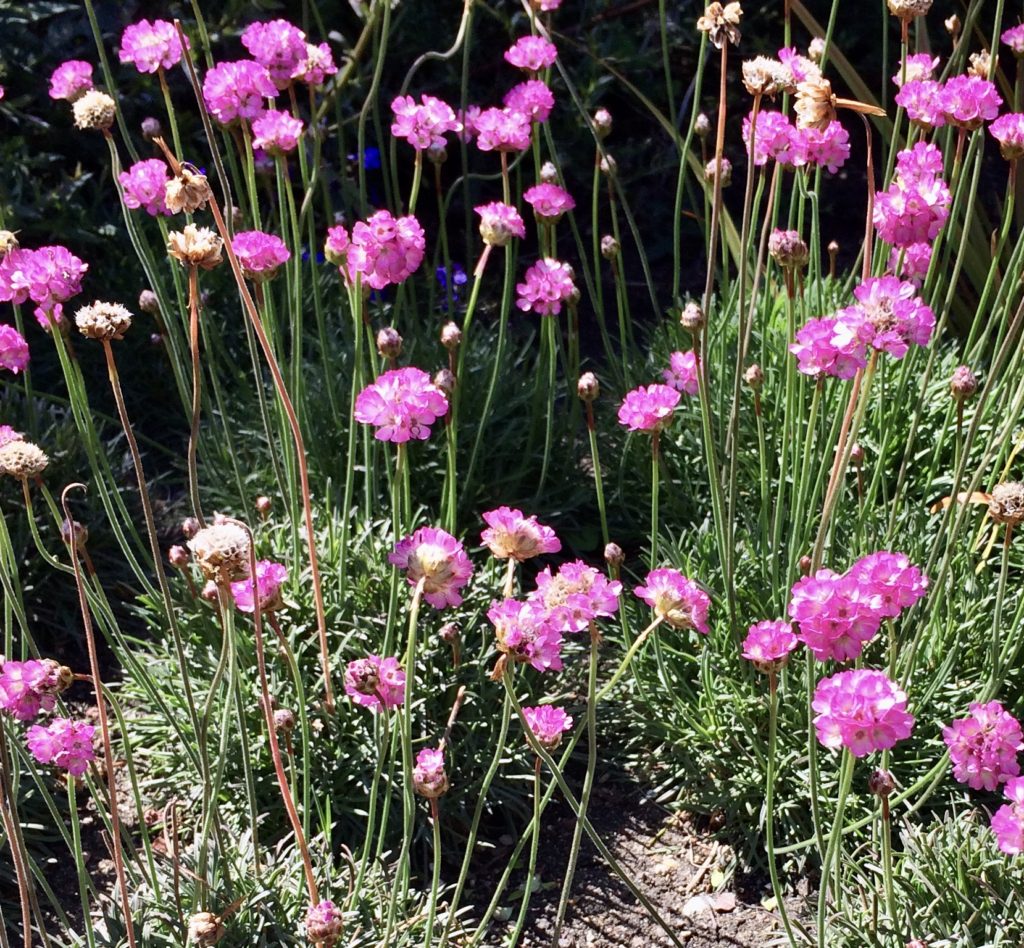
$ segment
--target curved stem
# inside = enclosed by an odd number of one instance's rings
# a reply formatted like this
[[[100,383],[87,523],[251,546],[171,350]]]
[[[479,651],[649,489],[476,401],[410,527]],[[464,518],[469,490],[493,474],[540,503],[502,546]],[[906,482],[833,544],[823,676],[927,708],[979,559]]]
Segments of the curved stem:
[[[203,516],[198,486],[197,457],[200,418],[201,412],[201,377],[199,345],[199,306],[198,271],[195,266],[190,266],[188,275],[189,295],[188,303],[189,313],[189,336],[192,371],[192,407],[187,459],[189,479],[189,490],[193,513],[203,528],[207,525]],[[226,236],[225,244],[229,243]]]
[[[508,943],[511,948],[518,945],[526,919],[529,904],[533,893],[540,834],[541,790],[541,774],[542,762],[539,757],[535,757],[533,795],[533,817],[530,852],[526,878],[524,882],[522,899],[515,927]],[[559,907],[560,916],[551,942],[558,944],[558,934],[561,927],[562,903]],[[570,883],[570,877],[566,876],[566,883]]]

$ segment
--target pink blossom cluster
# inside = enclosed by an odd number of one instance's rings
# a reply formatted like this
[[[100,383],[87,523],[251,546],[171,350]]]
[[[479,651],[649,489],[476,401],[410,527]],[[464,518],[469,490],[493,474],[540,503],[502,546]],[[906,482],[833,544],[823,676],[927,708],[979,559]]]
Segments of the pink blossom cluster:
[[[19,248],[11,251],[0,260],[0,302],[24,303],[28,298],[36,303],[35,316],[44,329],[51,329],[51,317],[58,325],[62,318],[62,303],[81,292],[81,281],[89,266],[63,246],[55,245],[31,250]]]
[[[819,680],[812,702],[813,718],[819,742],[827,748],[836,749],[843,747],[856,757],[863,757],[874,751],[892,748],[897,742],[910,736],[915,718],[906,710],[907,694],[883,672],[869,669],[853,669]]]
[[[541,605],[548,615],[548,620],[561,632],[582,632],[596,619],[613,615],[617,612],[622,588],[621,583],[608,579],[604,573],[577,560],[562,565],[555,573],[548,567],[537,576],[535,590],[529,594],[530,601]]]
[[[946,122],[942,107],[943,87],[941,83],[935,80],[925,78],[910,80],[903,84],[895,98],[896,103],[905,109],[909,119],[927,130],[942,127]]]
[[[485,243],[494,246],[506,246],[513,236],[521,239],[525,237],[525,225],[517,209],[501,202],[493,202],[478,206],[473,210],[481,216],[480,233]]]
[[[896,276],[919,286],[926,276],[930,267],[932,256],[932,245],[928,242],[917,242],[905,247],[894,246],[890,252],[888,263],[889,270]]]
[[[942,731],[943,739],[949,749],[955,779],[975,789],[993,791],[1002,783],[1021,774],[1017,754],[1024,749],[1024,736],[1019,722],[996,700],[984,704],[976,702],[969,705],[969,716],[954,721]]]
[[[282,110],[266,109],[258,114],[253,121],[252,126],[253,137],[252,144],[255,149],[261,149],[268,154],[276,156],[288,154],[296,149],[303,133],[304,123],[287,112]]]
[[[515,661],[527,663],[537,671],[562,670],[561,648],[563,639],[562,631],[553,620],[551,615],[540,602],[506,599],[501,602],[492,603],[487,615],[495,630],[495,637],[500,651]]]
[[[1015,777],[1007,781],[1004,790],[1004,796],[1009,802],[1001,806],[992,817],[991,827],[996,837],[999,849],[1009,855],[1018,855],[1024,851],[1024,777]]]
[[[396,657],[382,657],[372,654],[365,658],[354,660],[348,663],[344,677],[346,694],[357,704],[377,710],[388,709],[400,706],[405,701],[406,675]]]
[[[477,147],[482,151],[521,152],[529,148],[531,140],[531,122],[529,116],[515,109],[492,107],[479,112],[472,121],[472,131],[476,138]]]
[[[678,392],[692,396],[697,395],[699,390],[698,368],[696,354],[692,349],[685,351],[676,351],[670,354],[669,367],[662,371],[662,376],[666,384]]]
[[[285,89],[298,74],[307,56],[306,36],[299,28],[281,18],[272,21],[251,23],[242,33],[241,41],[255,61],[265,68],[277,89]]]
[[[573,270],[569,265],[551,258],[541,258],[527,270],[523,283],[517,285],[517,307],[524,312],[531,311],[540,315],[556,315],[561,312],[563,302],[572,299],[576,292]]]
[[[887,190],[876,194],[873,215],[874,224],[881,239],[897,247],[907,247],[919,243],[929,243],[935,239],[949,215],[952,196],[941,174],[943,166],[941,152],[933,145],[919,141],[913,148],[899,152],[894,180]]]
[[[28,344],[16,328],[8,324],[0,323],[0,368],[15,374],[24,371],[28,364],[30,356]]]
[[[742,657],[750,661],[761,671],[771,671],[785,664],[793,650],[798,646],[799,641],[790,624],[780,620],[767,620],[751,625],[742,645]]]
[[[538,220],[544,223],[556,223],[568,211],[574,209],[576,205],[574,200],[568,192],[556,184],[548,183],[543,183],[533,186],[524,192],[523,198],[533,209]]]
[[[293,77],[304,82],[310,86],[317,87],[322,85],[327,77],[337,73],[337,67],[334,62],[332,53],[327,43],[321,43],[317,45],[306,43],[306,56],[297,66]]]
[[[657,618],[665,620],[672,627],[680,629],[693,629],[702,634],[709,634],[708,617],[710,598],[698,584],[675,569],[665,568],[649,571],[645,581],[646,585],[636,587],[634,593],[652,608]]]
[[[278,91],[267,68],[252,59],[219,63],[208,70],[203,82],[203,95],[206,106],[211,115],[223,125],[230,125],[240,120],[253,120],[265,109],[265,100],[275,98]]]
[[[10,442],[23,440],[23,434],[14,430],[11,426],[4,424],[0,424],[0,447]]]
[[[1008,113],[1000,116],[989,125],[989,132],[998,142],[1002,156],[1008,160],[1015,160],[1024,157],[1024,114],[1018,113]]]
[[[45,711],[53,711],[60,686],[60,668],[56,662],[30,659],[24,662],[7,661],[0,665],[0,710],[6,711],[19,721],[28,721]]]
[[[425,238],[423,229],[416,218],[410,215],[396,218],[387,210],[379,210],[367,219],[356,223],[350,237],[341,225],[330,228],[327,249],[345,262],[341,272],[353,284],[360,275],[363,286],[379,290],[389,285],[403,282],[421,265],[425,251]]]
[[[536,73],[553,65],[557,58],[557,49],[550,41],[538,36],[527,35],[519,38],[504,54],[504,58],[507,62],[516,67],[532,73]]]
[[[244,275],[249,279],[260,282],[269,279],[274,276],[279,268],[291,258],[290,251],[279,237],[259,231],[243,231],[235,234],[231,242],[232,249],[236,256]]]
[[[481,514],[488,527],[481,532],[481,541],[497,559],[511,558],[519,562],[541,555],[560,551],[561,543],[552,528],[540,523],[535,516],[525,516],[521,510],[503,506]]]
[[[67,772],[75,778],[85,773],[90,762],[96,758],[92,742],[95,726],[61,717],[52,720],[48,726],[35,725],[29,728],[26,737],[28,747],[34,758],[40,763],[53,765]]]
[[[171,22],[163,20],[150,21],[143,19],[125,28],[118,53],[121,63],[132,63],[139,72],[152,74],[162,69],[170,69],[182,60],[182,48],[177,31]],[[189,48],[189,42],[186,36],[184,45]]]
[[[405,571],[409,585],[414,586],[423,580],[423,598],[436,609],[460,605],[462,601],[460,591],[468,582],[473,572],[473,568],[461,542],[445,531],[435,527],[423,527],[399,541],[388,558],[390,563]]]
[[[358,394],[354,408],[354,416],[357,421],[374,426],[376,440],[404,443],[412,439],[424,440],[429,437],[431,424],[448,412],[448,398],[433,384],[428,373],[414,367],[404,367],[384,372]]]
[[[659,432],[670,424],[681,398],[680,392],[676,388],[658,383],[642,386],[627,393],[618,411],[618,422],[632,431],[640,431],[653,434]]]
[[[857,303],[838,312],[836,319],[854,328],[861,342],[874,349],[886,352],[898,360],[905,355],[911,345],[926,346],[936,325],[934,313],[917,294],[917,286],[890,276],[867,279],[854,290]]]
[[[948,124],[968,130],[978,129],[984,122],[995,119],[1002,101],[993,83],[979,76],[964,74],[953,76],[944,83],[928,78],[908,80],[902,87],[896,97],[896,102],[905,109],[909,118],[929,130]]]
[[[143,209],[152,216],[167,215],[172,214],[166,204],[165,193],[166,185],[170,179],[168,168],[165,162],[159,159],[147,159],[135,163],[126,171],[121,172],[118,176],[123,192],[124,205],[131,209]]]
[[[833,121],[824,129],[811,128],[799,129],[784,115],[778,111],[764,110],[758,112],[754,137],[754,164],[761,167],[771,159],[788,168],[808,166],[825,168],[831,173],[838,171],[850,156],[849,135],[839,121]],[[743,121],[742,135],[749,156],[750,148],[751,119],[749,115]]]
[[[789,345],[789,351],[798,358],[798,369],[801,373],[815,377],[828,375],[841,379],[850,379],[867,364],[865,348],[854,327],[833,317],[811,318],[795,335],[795,341]]]
[[[528,117],[532,122],[546,122],[555,104],[553,92],[543,81],[532,79],[516,85],[503,96],[503,104],[509,109],[520,113]]]
[[[417,792],[430,798],[435,798],[446,792],[448,785],[448,781],[445,769],[444,751],[440,747],[436,748],[424,747],[417,753],[415,765],[413,771],[413,784]]]
[[[789,47],[778,50],[778,59],[789,71],[795,85],[803,82],[820,80],[822,76],[821,70],[815,62],[803,55],[794,47]]]
[[[443,148],[446,143],[445,134],[461,131],[461,123],[457,120],[454,110],[442,100],[430,95],[421,95],[419,105],[412,96],[396,96],[391,105],[394,119],[391,128],[392,136],[403,138],[417,151],[422,151],[432,148]]]
[[[236,606],[241,612],[254,613],[258,601],[260,612],[274,612],[282,606],[280,588],[287,579],[287,568],[282,564],[268,560],[257,561],[255,581],[252,577],[231,583],[230,590]]]
[[[341,932],[343,928],[344,917],[341,909],[330,900],[323,900],[314,905],[310,905],[306,912],[305,923],[306,933],[309,940],[315,943],[333,943]]]
[[[933,57],[927,53],[912,54],[907,57],[905,65],[901,63],[892,79],[897,88],[902,88],[906,83],[932,79],[935,70],[939,63],[939,57]]]
[[[52,99],[74,101],[87,91],[93,88],[93,65],[87,62],[78,60],[70,60],[62,63],[55,69],[50,78],[49,95]]]
[[[1020,57],[1024,57],[1024,23],[1023,23],[1008,29],[1002,33],[1001,38],[1002,42],[1009,46],[1014,55]]]
[[[539,744],[546,750],[551,751],[558,747],[561,741],[562,735],[573,727],[573,719],[561,708],[551,705],[542,705],[531,707],[523,707],[523,716],[531,732]]]

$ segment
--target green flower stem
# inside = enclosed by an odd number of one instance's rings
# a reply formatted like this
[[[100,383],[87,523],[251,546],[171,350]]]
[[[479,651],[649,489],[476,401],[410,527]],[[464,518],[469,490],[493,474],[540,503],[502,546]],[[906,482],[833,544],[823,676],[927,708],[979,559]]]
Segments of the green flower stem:
[[[24,948],[32,948],[32,880],[26,864],[26,854],[14,797],[8,772],[8,755],[5,730],[6,722],[0,721],[0,817],[3,823],[4,833],[14,866],[21,913]],[[43,928],[41,924],[38,929],[43,933]]]
[[[609,680],[596,695],[594,704],[598,704],[605,699],[617,683],[631,663],[634,657],[646,640],[665,619],[659,616],[646,628],[638,635],[622,660],[618,668]]]
[[[415,210],[421,185],[422,179],[423,160],[422,159],[423,153],[420,149],[416,149],[415,153],[414,168],[414,172],[409,201],[409,208],[408,213],[411,215],[415,214]]]
[[[543,459],[537,489],[537,497],[541,495],[547,479],[554,434],[554,407],[556,396],[558,349],[556,338],[555,316],[541,316],[543,344],[542,350],[546,350],[547,364],[545,403],[545,430]]]
[[[361,287],[358,275],[355,286],[349,288],[348,296],[353,322],[353,359],[350,394],[350,404],[347,417],[348,432],[345,469],[345,480],[341,516],[340,561],[339,568],[341,593],[345,595],[349,578],[348,573],[349,542],[354,498],[358,422],[354,418],[355,401],[364,384],[362,335],[364,328],[361,312]]]
[[[888,797],[883,795],[880,799],[881,839],[881,845],[883,880],[887,909],[891,925],[898,933],[899,927],[898,907],[895,896],[893,874],[893,859],[891,835],[891,814]]]
[[[652,434],[651,439],[651,514],[650,569],[655,570],[658,562],[659,500],[660,472],[660,431],[655,430]]]
[[[774,843],[774,824],[775,820],[774,805],[777,759],[778,689],[777,671],[773,669],[769,674],[769,731],[766,782],[765,813],[765,844],[772,889],[778,911],[791,946],[797,943],[785,904],[784,890],[780,882]]]
[[[529,860],[518,917],[512,935],[509,940],[509,945],[518,946],[525,923],[529,904],[533,893],[540,834],[539,830],[541,807],[541,775],[542,761],[538,756],[534,759],[533,814]],[[561,915],[563,907],[560,901],[559,910],[561,914],[551,943],[557,944],[561,923]],[[570,876],[566,876],[566,886],[571,882]]]
[[[197,460],[201,406],[201,376],[199,342],[199,311],[200,301],[198,285],[198,268],[192,264],[188,270],[189,293],[188,307],[189,311],[189,335],[192,372],[192,398],[191,421],[187,455],[189,490],[193,514],[197,519],[202,527],[206,526],[199,494]]]
[[[370,788],[366,829],[364,836],[363,851],[354,888],[355,893],[361,892],[363,883],[373,850],[373,842],[377,809],[378,794],[385,760],[388,756],[391,739],[389,710],[380,702],[379,714],[374,715],[376,719],[383,722],[383,731],[377,754],[377,760]]]
[[[431,797],[430,804],[432,828],[433,858],[433,868],[427,920],[424,930],[424,937],[423,948],[431,948],[435,926],[440,879],[442,856],[439,809],[437,799]]]
[[[91,881],[88,869],[85,864],[84,855],[82,848],[81,827],[78,813],[76,793],[76,778],[69,777],[67,784],[69,815],[73,840],[72,851],[78,880],[85,939],[89,948],[97,948],[92,924],[89,894]]]
[[[846,803],[852,782],[854,767],[854,756],[844,749],[841,767],[835,815],[832,830],[829,836],[821,867],[817,917],[818,944],[822,946],[828,945],[827,934],[828,898],[832,871],[838,864],[838,858],[843,828],[843,821]]]
[[[593,465],[595,493],[601,527],[603,544],[607,546],[610,540],[605,499],[603,485],[603,478],[592,402],[586,402],[586,410],[588,435],[591,457]]]

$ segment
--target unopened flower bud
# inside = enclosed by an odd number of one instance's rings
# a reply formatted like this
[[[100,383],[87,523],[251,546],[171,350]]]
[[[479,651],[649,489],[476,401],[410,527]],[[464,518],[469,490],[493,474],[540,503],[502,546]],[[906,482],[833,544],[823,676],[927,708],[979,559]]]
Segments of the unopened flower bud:
[[[764,375],[763,371],[759,365],[755,363],[748,367],[744,372],[743,379],[748,386],[755,391],[759,391],[763,385],[764,379]]]
[[[426,152],[428,160],[435,165],[441,165],[446,161],[448,156],[447,151],[443,146],[437,146],[431,145]]]
[[[346,678],[357,693],[369,696],[375,695],[380,685],[379,670],[378,665],[369,659],[360,659],[350,663],[346,672]]]
[[[604,108],[600,108],[594,113],[592,121],[595,134],[598,138],[603,140],[611,133],[613,122],[610,112]]]
[[[417,756],[417,761],[413,771],[413,784],[415,792],[426,799],[436,799],[443,795],[449,788],[449,781],[445,771],[443,750],[425,747]]]
[[[558,173],[554,163],[547,161],[541,166],[539,178],[542,183],[557,184],[558,180]]]
[[[610,155],[605,155],[600,162],[600,171],[607,176],[612,177],[617,173],[617,164],[614,158]]]
[[[149,342],[152,347],[156,348],[162,346],[165,338],[160,333],[154,332],[149,335]]]
[[[954,370],[950,382],[951,394],[956,401],[963,402],[969,399],[976,393],[978,386],[977,378],[971,369],[965,365],[961,365]]]
[[[721,159],[721,188],[727,187],[731,184],[732,174],[732,166],[730,161],[723,156]],[[717,159],[713,158],[705,165],[705,178],[709,183],[714,183],[718,166]]]
[[[278,709],[273,712],[273,721],[275,730],[281,733],[288,734],[292,732],[296,725],[296,719],[294,713],[288,709]]]
[[[219,597],[217,582],[209,579],[204,585],[200,593],[201,598],[209,602],[216,603]]]
[[[378,331],[376,341],[377,349],[381,356],[390,359],[397,359],[402,352],[403,340],[402,336],[392,327],[385,327]]]
[[[332,948],[343,929],[343,917],[341,912],[330,900],[324,900],[308,909],[305,921],[306,934],[309,940],[314,943],[320,943],[327,948]]]
[[[436,372],[433,378],[433,385],[447,396],[451,396],[455,389],[456,385],[456,378],[453,372],[447,368],[442,368]]]
[[[870,793],[881,798],[888,797],[896,788],[895,780],[890,771],[878,769],[874,771],[870,776],[868,780],[868,788]]]
[[[955,13],[943,21],[947,31],[955,40],[961,31],[961,20]]]
[[[996,485],[992,490],[989,507],[989,514],[995,522],[1014,527],[1024,522],[1024,483],[1016,482],[1005,482]]]
[[[200,912],[190,917],[188,925],[188,943],[199,948],[209,948],[217,943],[224,935],[225,929],[219,918],[210,912]]]
[[[594,402],[599,397],[600,391],[600,386],[597,376],[592,372],[585,372],[579,377],[577,389],[578,396],[582,401],[590,403]]]
[[[606,235],[601,238],[600,246],[600,250],[603,257],[609,260],[615,259],[620,254],[620,245],[618,240],[612,235]]]
[[[171,565],[180,569],[184,568],[188,565],[190,558],[188,551],[183,545],[172,545],[168,551],[168,560]]]
[[[19,242],[15,233],[11,231],[0,229],[0,257],[3,257],[11,251],[19,248]]]
[[[75,315],[75,323],[80,332],[87,338],[103,341],[121,340],[131,325],[133,315],[124,306],[114,303],[97,301],[89,305],[81,307]]]
[[[440,339],[443,347],[450,352],[458,349],[462,341],[462,332],[459,326],[453,322],[448,322],[443,326]]]
[[[72,108],[76,127],[83,130],[93,130],[106,131],[110,129],[114,123],[116,116],[116,104],[114,99],[108,95],[96,89],[90,89],[74,102]]]
[[[49,462],[49,458],[36,444],[23,440],[13,440],[0,445],[0,474],[8,475],[22,481],[39,476],[46,468]]]
[[[75,549],[80,553],[84,552],[89,536],[89,531],[84,525],[77,521],[65,519],[61,522],[60,532],[61,538],[65,545],[69,546],[74,542]]]
[[[257,497],[254,503],[255,510],[263,517],[266,517],[272,509],[272,501],[270,497],[262,495]]]
[[[199,530],[201,525],[197,518],[193,517],[187,517],[182,521],[181,530],[186,539],[190,539],[195,536]]]
[[[808,47],[808,58],[815,63],[819,63],[824,55],[825,47],[825,40],[821,37],[814,37],[811,41]]]
[[[809,251],[807,245],[800,235],[798,231],[790,230],[774,229],[769,237],[768,250],[771,257],[784,269],[801,269],[806,266],[809,260]]]
[[[701,112],[697,116],[694,123],[694,132],[700,140],[705,140],[710,133],[711,129],[710,119],[705,113]]]
[[[143,119],[141,123],[141,132],[144,139],[150,141],[163,135],[162,125],[157,118],[151,116]]]
[[[158,315],[160,310],[158,297],[151,289],[143,289],[140,293],[138,304],[139,310],[144,313],[151,315]]]
[[[610,542],[605,546],[604,553],[604,558],[607,564],[615,569],[621,567],[625,559],[625,555],[623,549],[616,543]]]
[[[680,324],[684,330],[695,335],[700,333],[706,324],[705,315],[701,307],[698,303],[691,301],[686,304],[682,309],[680,315]]]
[[[906,943],[905,948],[930,948],[926,940],[914,938],[907,942]]]
[[[801,575],[806,576],[810,574],[812,566],[812,561],[810,556],[804,555],[799,559],[799,568]]]
[[[865,453],[863,448],[859,443],[855,443],[851,446],[850,459],[855,468],[860,468],[863,464],[865,457]]]

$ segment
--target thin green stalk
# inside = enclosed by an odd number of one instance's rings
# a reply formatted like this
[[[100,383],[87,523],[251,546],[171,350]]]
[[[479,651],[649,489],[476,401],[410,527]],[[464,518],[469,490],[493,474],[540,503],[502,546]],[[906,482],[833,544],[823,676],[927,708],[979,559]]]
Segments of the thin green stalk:
[[[534,766],[533,805],[533,815],[530,852],[526,878],[524,882],[520,908],[515,927],[508,943],[511,948],[518,945],[525,923],[528,909],[533,892],[540,835],[541,791],[541,772],[542,762],[539,757],[535,757]],[[557,944],[561,919],[560,917],[552,942]],[[569,882],[568,875],[565,882]]]
[[[427,920],[424,930],[424,937],[423,948],[431,948],[434,932],[440,883],[440,876],[442,857],[439,809],[437,799],[431,797],[430,802],[432,829],[433,855],[433,869]]]
[[[828,900],[832,871],[836,863],[841,841],[846,803],[851,786],[854,768],[854,756],[848,751],[844,749],[842,760],[836,808],[832,831],[829,836],[826,850],[821,866],[817,918],[818,943],[822,946],[827,945],[828,920]]]
[[[790,943],[794,947],[797,943],[785,903],[785,894],[779,878],[777,861],[774,842],[774,826],[775,822],[774,805],[777,759],[778,689],[778,671],[773,669],[769,674],[769,731],[766,782],[765,811],[765,842],[769,871],[775,903]]]

